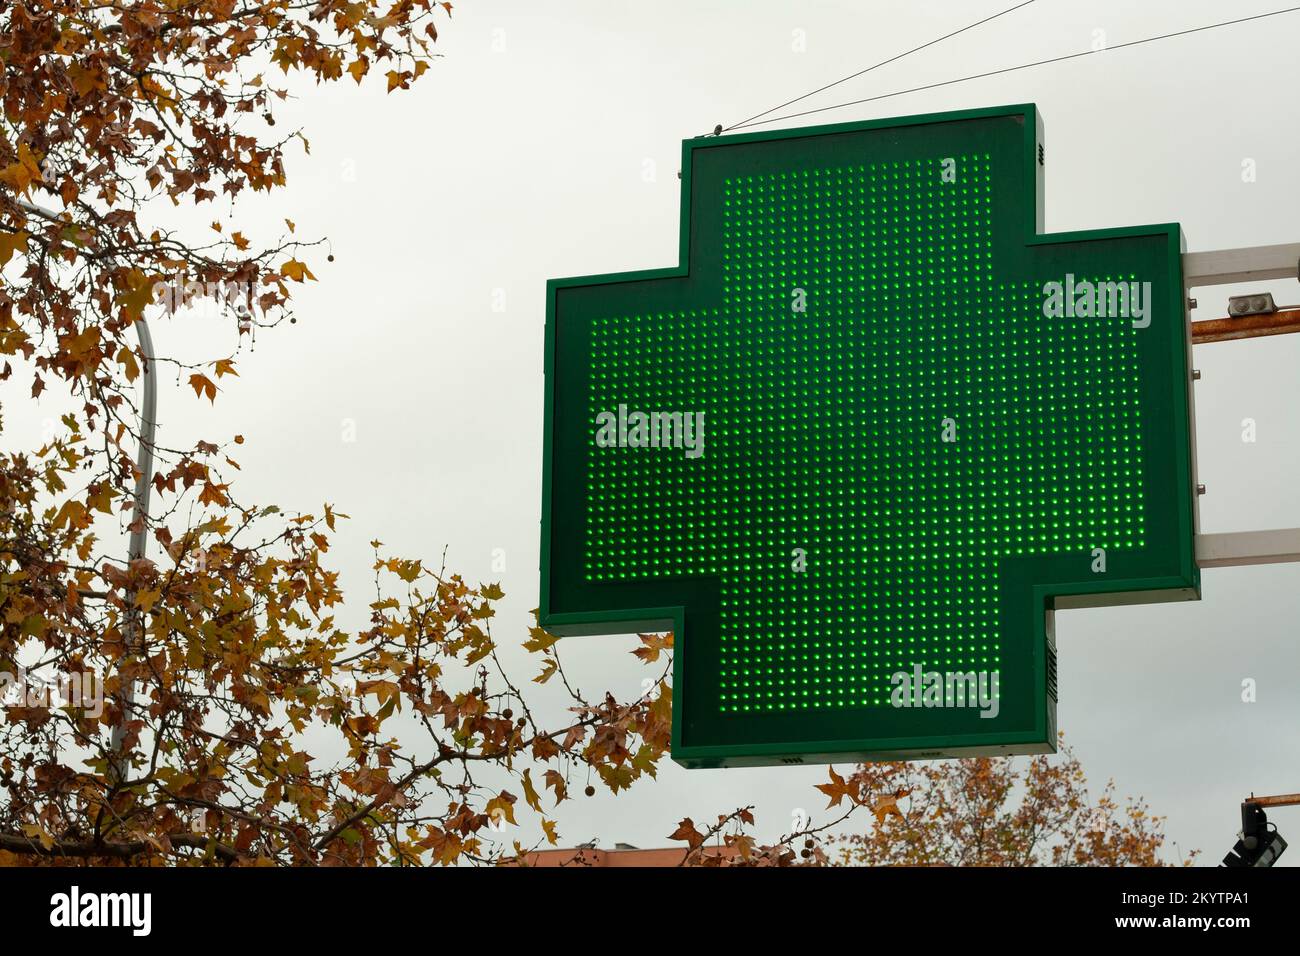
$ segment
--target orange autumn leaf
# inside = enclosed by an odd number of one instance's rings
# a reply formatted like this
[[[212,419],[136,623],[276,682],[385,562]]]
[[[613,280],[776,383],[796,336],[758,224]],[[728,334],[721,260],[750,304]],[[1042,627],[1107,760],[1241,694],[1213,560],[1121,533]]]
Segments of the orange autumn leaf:
[[[315,277],[308,268],[305,263],[294,259],[289,259],[281,268],[281,274],[290,279],[295,281],[302,282],[308,280],[315,281]]]
[[[12,233],[0,232],[0,266],[4,266],[17,251],[25,249],[27,242],[30,237],[28,232],[20,230]]]
[[[549,844],[553,846],[558,844],[558,835],[555,822],[544,818],[541,822],[542,829]]]
[[[847,780],[837,773],[833,766],[828,768],[831,783],[816,785],[816,788],[829,798],[828,808],[840,806],[842,801],[846,797],[855,804],[860,802],[860,789],[852,778]]]
[[[704,836],[700,833],[691,819],[687,817],[682,820],[674,831],[667,838],[671,840],[683,841],[688,844],[689,849],[693,850],[704,843]]]
[[[659,660],[661,652],[671,650],[673,646],[673,633],[659,634],[637,634],[642,646],[633,649],[631,653],[644,662],[651,663]]]
[[[194,390],[197,397],[207,396],[209,401],[214,403],[217,392],[217,386],[201,373],[192,373],[189,378],[189,383]]]
[[[901,789],[893,793],[881,797],[872,808],[878,825],[883,823],[887,817],[892,815],[903,819],[903,814],[897,804],[898,800],[908,795],[911,791]]]

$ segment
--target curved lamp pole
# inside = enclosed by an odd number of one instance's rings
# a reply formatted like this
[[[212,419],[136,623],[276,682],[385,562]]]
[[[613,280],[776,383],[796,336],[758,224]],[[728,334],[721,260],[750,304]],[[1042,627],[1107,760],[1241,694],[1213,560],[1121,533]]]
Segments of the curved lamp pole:
[[[142,311],[135,324],[143,360],[142,373],[143,396],[136,467],[137,474],[134,493],[133,525],[128,544],[128,565],[146,554],[156,418],[156,382],[152,367],[154,352],[149,327]],[[134,682],[129,682],[118,696],[123,710],[123,722],[114,726],[110,735],[110,771],[117,782],[125,778],[125,766],[122,750],[126,732],[125,724],[134,705]],[[124,644],[128,653],[137,646],[140,628],[140,616],[135,604],[135,591],[126,591],[127,606],[124,627]],[[53,222],[64,222],[58,213],[42,206],[19,199],[17,204],[26,211]]]
[[[149,507],[152,484],[154,437],[156,421],[156,382],[152,367],[154,352],[149,327],[142,311],[135,324],[143,360],[142,373],[143,396],[140,419],[139,444],[136,462],[136,477],[132,526],[128,544],[128,571],[131,563],[145,556],[149,521]],[[124,720],[112,728],[110,739],[111,768],[117,782],[126,777],[123,748],[129,714],[134,705],[134,681],[128,681],[119,694]],[[140,621],[139,609],[135,607],[135,591],[126,592],[127,606],[124,624],[124,643],[127,654],[135,649],[139,641]]]

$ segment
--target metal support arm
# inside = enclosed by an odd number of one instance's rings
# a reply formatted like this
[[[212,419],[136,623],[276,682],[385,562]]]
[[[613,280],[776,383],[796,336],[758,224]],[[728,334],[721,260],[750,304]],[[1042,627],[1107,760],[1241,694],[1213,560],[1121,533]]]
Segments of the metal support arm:
[[[1292,243],[1236,249],[1188,253],[1182,255],[1184,283],[1188,288],[1300,277],[1300,243]]]
[[[1196,563],[1202,568],[1243,566],[1260,564],[1300,562],[1300,528],[1262,531],[1204,534],[1197,534],[1195,541]]]

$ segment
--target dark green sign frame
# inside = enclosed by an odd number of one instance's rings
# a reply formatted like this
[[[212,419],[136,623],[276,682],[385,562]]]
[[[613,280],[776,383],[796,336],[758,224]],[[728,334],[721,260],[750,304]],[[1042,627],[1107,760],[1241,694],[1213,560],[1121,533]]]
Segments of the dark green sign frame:
[[[707,767],[1049,752],[1055,750],[1056,656],[1052,619],[1055,608],[1199,599],[1199,572],[1194,560],[1188,330],[1181,273],[1182,234],[1175,223],[1043,236],[1043,139],[1036,107],[1016,106],[684,141],[679,267],[548,281],[540,623],[554,634],[579,635],[671,629],[676,634],[672,753],[684,767]]]

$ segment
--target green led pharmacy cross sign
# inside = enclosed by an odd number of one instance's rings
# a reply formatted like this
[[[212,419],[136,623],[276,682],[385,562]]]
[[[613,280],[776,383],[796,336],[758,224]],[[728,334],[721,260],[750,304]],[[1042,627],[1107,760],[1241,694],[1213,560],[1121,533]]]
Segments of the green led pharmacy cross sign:
[[[1048,752],[1055,748],[1056,662],[1052,615],[1059,608],[1197,598],[1189,429],[1189,347],[1177,224],[1042,236],[1042,131],[1033,105],[687,141],[683,149],[680,265],[676,268],[550,281],[548,288],[540,623],[561,635],[670,629],[675,632],[673,757],[689,767]]]

